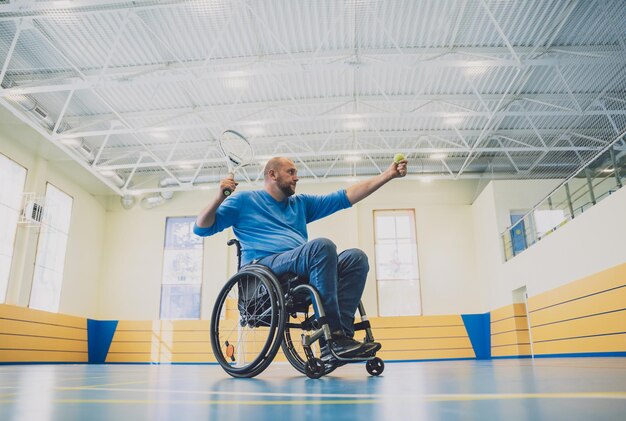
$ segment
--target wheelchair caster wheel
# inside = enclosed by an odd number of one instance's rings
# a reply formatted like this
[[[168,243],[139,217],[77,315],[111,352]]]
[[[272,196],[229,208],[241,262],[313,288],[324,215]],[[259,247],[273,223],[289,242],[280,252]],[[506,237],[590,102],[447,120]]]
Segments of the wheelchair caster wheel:
[[[381,374],[384,370],[384,364],[383,360],[377,357],[373,359],[366,362],[366,369],[369,374],[373,376],[377,376]]]
[[[305,368],[306,374],[309,378],[316,379],[322,377],[325,373],[325,366],[321,359],[317,358],[314,358],[307,361]]]

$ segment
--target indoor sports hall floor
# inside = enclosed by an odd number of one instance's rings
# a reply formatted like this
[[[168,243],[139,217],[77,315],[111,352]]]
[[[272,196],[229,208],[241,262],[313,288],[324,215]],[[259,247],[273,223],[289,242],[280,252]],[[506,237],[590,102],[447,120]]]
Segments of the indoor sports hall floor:
[[[196,420],[331,420],[399,420],[414,419],[437,420],[472,419],[541,420],[571,419],[621,420],[626,412],[626,358],[543,358],[534,360],[520,359],[388,363],[382,377],[369,377],[363,364],[346,366],[319,380],[308,379],[284,363],[275,363],[259,377],[252,379],[232,379],[216,365],[0,365],[0,420]]]

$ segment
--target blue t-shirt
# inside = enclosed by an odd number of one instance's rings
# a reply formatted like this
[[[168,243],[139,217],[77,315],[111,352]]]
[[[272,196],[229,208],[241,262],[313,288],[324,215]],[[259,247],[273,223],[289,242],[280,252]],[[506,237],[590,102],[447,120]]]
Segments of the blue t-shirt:
[[[211,227],[201,228],[194,225],[194,234],[201,236],[208,236],[218,233],[231,226],[242,247],[242,264],[271,255],[291,250],[304,244],[308,241],[307,224],[332,214],[340,210],[351,207],[345,189],[326,195],[311,195],[303,194],[291,196],[281,202],[276,201],[266,190],[256,190],[254,191],[243,191],[229,197],[217,209],[214,223]]]

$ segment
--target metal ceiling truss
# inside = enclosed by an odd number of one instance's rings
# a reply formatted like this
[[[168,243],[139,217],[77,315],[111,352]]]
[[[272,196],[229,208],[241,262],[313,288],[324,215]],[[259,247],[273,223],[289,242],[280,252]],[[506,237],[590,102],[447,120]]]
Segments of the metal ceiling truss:
[[[209,187],[225,175],[225,166],[214,143],[224,128],[238,129],[250,137],[258,160],[238,176],[250,184],[261,180],[263,162],[274,154],[290,157],[301,167],[301,179],[314,182],[335,178],[352,180],[382,172],[396,152],[403,151],[410,157],[409,172],[416,178],[567,178],[608,146],[621,153],[626,150],[623,135],[626,125],[626,37],[622,23],[626,17],[626,3],[616,0],[536,2],[532,8],[523,1],[462,0],[444,5],[435,1],[386,3],[378,0],[321,1],[315,4],[290,2],[288,9],[283,1],[98,1],[81,0],[69,2],[11,1],[0,6],[0,103],[121,195],[167,192]],[[278,21],[297,18],[309,25],[308,32],[292,32]],[[212,22],[210,45],[202,42],[207,33],[192,32],[204,18]],[[405,17],[420,18],[422,34],[402,25]],[[86,31],[111,35],[100,39],[96,35],[78,36]],[[419,10],[431,10],[434,16],[421,16]],[[543,24],[531,25],[531,14]],[[189,51],[207,51],[201,58]]]

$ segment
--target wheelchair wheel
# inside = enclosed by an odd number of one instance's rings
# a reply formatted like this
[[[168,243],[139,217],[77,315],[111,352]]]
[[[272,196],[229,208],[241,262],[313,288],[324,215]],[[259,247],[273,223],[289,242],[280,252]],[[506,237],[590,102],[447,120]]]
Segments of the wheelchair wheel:
[[[366,365],[366,369],[369,374],[373,376],[379,376],[384,370],[384,363],[382,359],[378,357],[375,357],[374,359],[367,361]]]
[[[219,294],[211,318],[211,346],[218,362],[228,374],[234,377],[254,377],[263,371],[270,363],[276,354],[282,338],[285,321],[285,314],[282,290],[274,276],[256,267],[240,271],[229,280]]]
[[[311,367],[307,362],[307,358],[302,343],[301,336],[302,334],[315,329],[313,325],[313,318],[304,313],[290,314],[285,326],[281,348],[290,364],[298,371],[310,377]],[[321,353],[318,341],[312,345],[311,349],[315,358],[321,361]],[[323,375],[328,374],[335,370],[339,366],[325,361]]]

